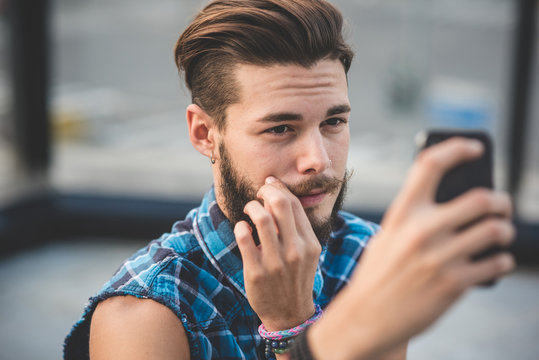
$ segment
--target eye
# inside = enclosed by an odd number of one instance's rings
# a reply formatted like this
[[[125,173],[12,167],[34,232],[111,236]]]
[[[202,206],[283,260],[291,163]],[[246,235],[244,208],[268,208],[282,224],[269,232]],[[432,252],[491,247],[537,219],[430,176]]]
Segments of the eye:
[[[291,129],[289,126],[285,125],[278,125],[280,126],[273,127],[265,131],[267,132],[275,134],[283,134],[289,131],[291,131]]]
[[[347,120],[343,118],[331,118],[324,121],[323,125],[336,126],[338,126],[347,122]]]

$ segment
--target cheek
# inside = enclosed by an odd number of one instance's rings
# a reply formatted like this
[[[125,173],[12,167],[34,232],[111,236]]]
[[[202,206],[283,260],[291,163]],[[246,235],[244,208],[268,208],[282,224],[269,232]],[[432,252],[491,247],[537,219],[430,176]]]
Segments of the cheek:
[[[332,161],[336,170],[344,171],[346,167],[348,158],[349,146],[349,137],[347,133],[329,144],[328,149],[328,153],[329,157]]]
[[[272,147],[265,145],[258,146],[255,146],[235,149],[238,166],[238,170],[246,177],[247,177],[253,186],[258,187],[262,186],[269,175],[273,176],[280,177],[287,172],[289,159],[284,147]]]
[[[291,159],[290,154],[286,152],[284,146],[279,149],[274,149],[268,153],[260,154],[258,158],[253,164],[253,170],[262,181],[263,184],[267,176],[274,176],[281,179],[287,175],[293,163],[293,159]]]

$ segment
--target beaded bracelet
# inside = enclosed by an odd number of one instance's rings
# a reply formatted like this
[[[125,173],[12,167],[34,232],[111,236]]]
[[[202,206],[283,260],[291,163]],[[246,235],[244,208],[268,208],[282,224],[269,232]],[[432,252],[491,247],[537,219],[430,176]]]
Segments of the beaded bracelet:
[[[321,307],[317,304],[315,304],[315,314],[310,318],[303,323],[293,328],[285,330],[271,332],[266,330],[265,325],[261,324],[258,329],[260,336],[265,339],[274,340],[280,340],[290,338],[296,336],[302,332],[310,325],[317,321],[321,317],[322,313]]]
[[[265,353],[266,359],[275,359],[274,354],[284,354],[288,352],[290,348],[293,344],[295,340],[295,337],[292,337],[285,340],[277,341],[278,340],[265,339]]]

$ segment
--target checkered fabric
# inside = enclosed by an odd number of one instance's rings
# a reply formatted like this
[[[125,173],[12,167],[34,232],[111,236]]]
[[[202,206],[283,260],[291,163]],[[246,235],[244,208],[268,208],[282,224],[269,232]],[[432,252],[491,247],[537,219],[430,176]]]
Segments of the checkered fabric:
[[[184,220],[174,224],[172,231],[151,242],[123,263],[111,279],[98,294],[90,299],[81,320],[75,325],[65,341],[64,359],[88,359],[89,328],[91,317],[98,303],[113,296],[131,295],[139,298],[152,299],[170,308],[183,323],[188,337],[192,359],[264,359],[264,344],[257,330],[261,322],[246,300],[241,256],[234,237],[231,225],[217,205],[213,188],[204,197],[199,208],[193,209]],[[339,224],[322,252],[316,274],[313,297],[320,306],[325,307],[336,294],[347,282],[369,238],[378,230],[378,226],[345,212],[339,212]]]

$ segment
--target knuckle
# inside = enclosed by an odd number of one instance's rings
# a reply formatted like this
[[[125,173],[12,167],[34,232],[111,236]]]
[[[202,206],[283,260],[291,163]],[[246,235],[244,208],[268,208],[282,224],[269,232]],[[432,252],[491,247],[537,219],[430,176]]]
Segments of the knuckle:
[[[254,284],[257,284],[262,283],[265,279],[264,273],[260,268],[256,268],[254,269],[250,268],[249,271],[245,271],[244,275],[246,279],[246,283],[247,282]]]
[[[273,221],[271,217],[268,213],[256,213],[258,214],[254,214],[251,218],[254,223],[260,226],[265,227],[269,226],[271,225]]]
[[[508,226],[508,233],[507,244],[512,243],[515,239],[517,234],[516,227],[511,223],[509,223]]]
[[[292,196],[294,197],[290,200],[290,205],[291,205],[294,212],[303,211],[304,211],[300,201],[296,196]]]
[[[492,272],[496,276],[504,272],[504,266],[502,261],[498,259],[494,260],[496,261],[493,261],[491,266]]]
[[[495,258],[492,262],[492,269],[494,273],[498,276],[499,276],[510,271],[514,268],[515,264],[514,259],[512,256],[508,255],[500,255]]]
[[[247,233],[243,231],[236,231],[235,234],[236,241],[239,245],[243,245],[245,242],[249,241],[249,237]]]
[[[424,271],[430,274],[434,274],[438,273],[441,268],[441,263],[440,259],[433,255],[431,255],[425,257],[422,265],[423,271]]]
[[[499,245],[507,245],[511,243],[516,235],[516,231],[514,225],[509,222],[505,220],[497,219],[489,219],[484,222],[485,236],[489,237],[495,243]]]
[[[486,225],[487,231],[489,236],[495,239],[502,239],[507,233],[507,227],[505,223],[499,220],[495,219],[488,219]]]
[[[252,208],[256,207],[257,204],[260,204],[259,201],[255,200],[250,200],[252,201],[247,202],[244,207],[244,211],[249,210],[247,209],[252,209]]]
[[[486,270],[490,276],[496,278],[500,276],[507,271],[507,265],[506,265],[503,257],[501,256],[496,256],[488,260],[488,264],[486,264]]]
[[[275,277],[281,277],[285,274],[285,270],[284,265],[282,261],[271,261],[266,267],[267,272],[270,276]]]
[[[313,257],[317,257],[321,254],[322,248],[322,247],[319,241],[316,239],[317,240],[313,241],[312,245],[307,248],[309,255]]]
[[[428,231],[424,229],[415,229],[411,234],[409,238],[408,244],[411,250],[416,250],[422,247],[425,242],[426,242],[430,235]]]
[[[493,207],[493,196],[492,191],[485,189],[480,188],[476,188],[476,189],[471,190],[470,200],[474,203],[473,204],[482,209],[489,210]]]
[[[270,206],[274,209],[278,211],[282,211],[287,209],[290,205],[289,201],[286,197],[282,196],[277,196],[271,198],[267,200]]]
[[[302,263],[303,259],[303,257],[299,252],[295,250],[291,250],[290,252],[289,250],[285,256],[285,260],[288,265],[294,267]]]
[[[453,294],[458,294],[465,290],[465,285],[461,280],[457,278],[455,274],[449,272],[445,272],[441,277],[441,281],[440,282],[446,293]]]
[[[516,232],[514,225],[507,221],[499,221],[499,241],[500,245],[509,245],[513,240],[515,238]]]
[[[504,192],[501,192],[496,194],[497,199],[499,204],[499,212],[504,213],[510,216],[513,212],[513,203],[511,198],[510,195]]]

